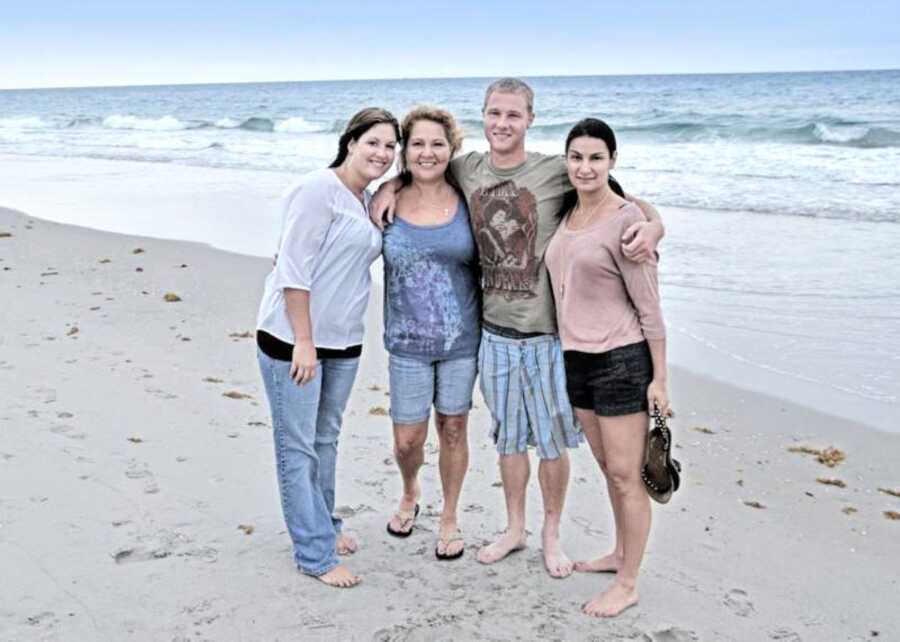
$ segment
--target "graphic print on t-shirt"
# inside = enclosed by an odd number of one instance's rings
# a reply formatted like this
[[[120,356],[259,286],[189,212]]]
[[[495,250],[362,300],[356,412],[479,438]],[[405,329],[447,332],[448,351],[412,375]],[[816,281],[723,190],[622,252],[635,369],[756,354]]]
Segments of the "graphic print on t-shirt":
[[[537,200],[527,188],[519,188],[513,181],[505,181],[494,186],[478,189],[470,196],[471,221],[479,251],[483,277],[483,287],[486,292],[503,295],[508,299],[527,299],[537,296],[535,290],[539,262],[535,255],[537,216]]]

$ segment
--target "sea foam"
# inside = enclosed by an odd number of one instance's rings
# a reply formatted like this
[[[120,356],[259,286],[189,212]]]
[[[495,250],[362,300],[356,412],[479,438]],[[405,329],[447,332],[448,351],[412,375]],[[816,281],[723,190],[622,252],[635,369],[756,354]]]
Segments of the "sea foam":
[[[188,129],[190,126],[174,117],[169,115],[157,119],[145,118],[141,118],[129,115],[112,115],[103,119],[103,127],[114,129],[144,130],[153,131],[168,131]]]
[[[43,129],[51,126],[48,124],[39,117],[30,116],[28,117],[0,118],[0,128],[7,129]]]

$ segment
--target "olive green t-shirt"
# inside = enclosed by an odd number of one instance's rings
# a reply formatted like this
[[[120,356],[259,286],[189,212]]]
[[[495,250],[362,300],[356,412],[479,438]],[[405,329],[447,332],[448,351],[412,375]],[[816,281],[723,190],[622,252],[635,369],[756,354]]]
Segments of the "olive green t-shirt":
[[[529,153],[524,163],[514,168],[500,169],[493,167],[488,153],[471,152],[453,159],[451,168],[468,202],[471,224],[478,248],[482,275],[483,297],[483,318],[487,322],[524,333],[556,333],[556,320],[551,286],[544,262],[545,250],[559,223],[558,215],[564,194],[571,189],[563,157]]]

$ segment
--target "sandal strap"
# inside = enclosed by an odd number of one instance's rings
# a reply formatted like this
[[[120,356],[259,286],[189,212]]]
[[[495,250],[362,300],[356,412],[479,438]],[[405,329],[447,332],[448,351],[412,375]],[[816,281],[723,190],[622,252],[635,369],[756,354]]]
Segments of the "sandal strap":
[[[464,541],[464,537],[459,529],[457,529],[448,537],[439,536],[438,541],[445,544],[445,547],[452,543],[459,541]]]

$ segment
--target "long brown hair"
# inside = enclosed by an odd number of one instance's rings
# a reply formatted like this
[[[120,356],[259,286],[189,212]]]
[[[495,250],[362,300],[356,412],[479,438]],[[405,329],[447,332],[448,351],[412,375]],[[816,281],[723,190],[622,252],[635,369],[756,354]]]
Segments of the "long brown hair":
[[[329,166],[331,168],[339,167],[344,161],[348,154],[350,142],[356,141],[370,129],[378,124],[389,124],[394,128],[397,140],[401,140],[401,133],[398,121],[390,112],[382,108],[369,107],[359,111],[351,118],[339,140],[337,156]]]

